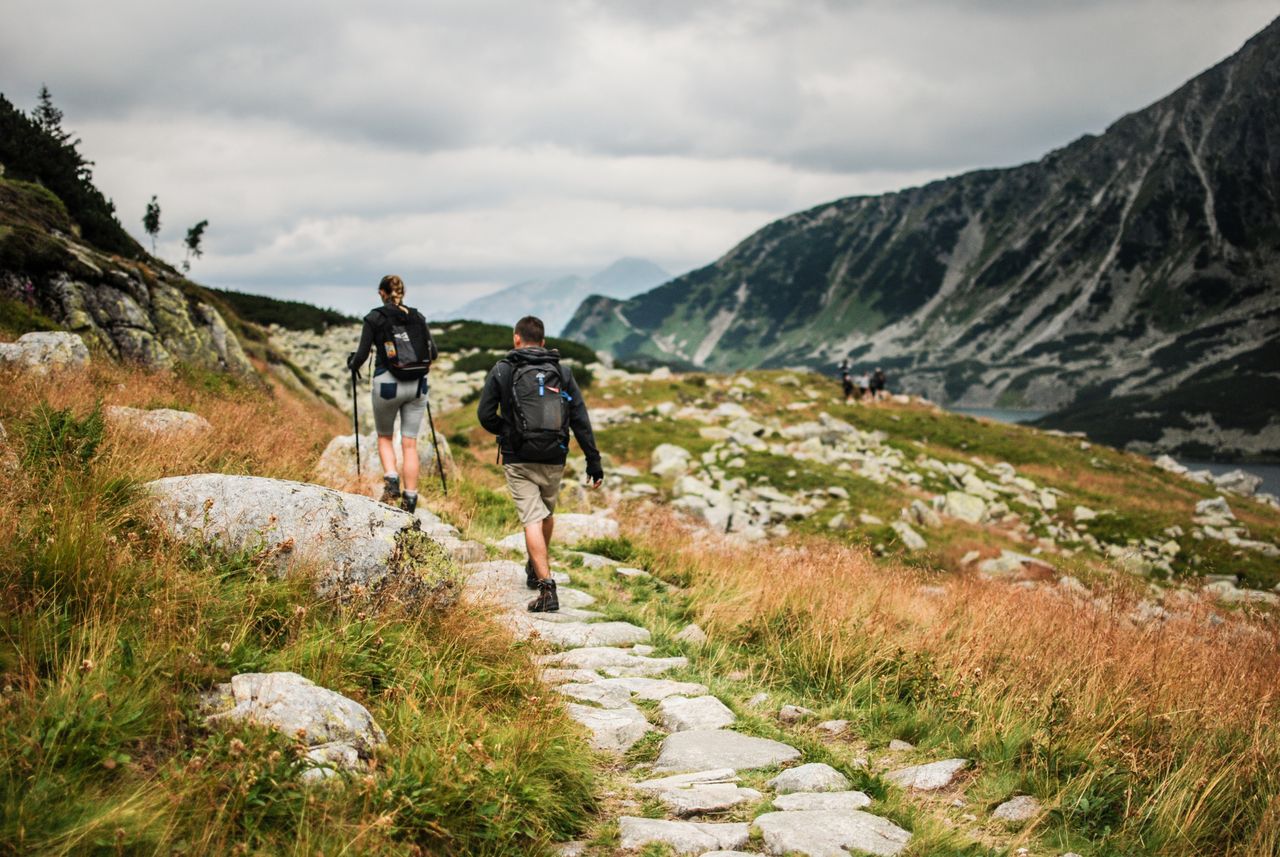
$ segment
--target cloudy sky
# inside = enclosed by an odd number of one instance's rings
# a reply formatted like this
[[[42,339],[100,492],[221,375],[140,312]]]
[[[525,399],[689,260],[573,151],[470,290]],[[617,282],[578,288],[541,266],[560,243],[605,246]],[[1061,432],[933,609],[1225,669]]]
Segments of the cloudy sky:
[[[164,210],[160,254],[176,262],[186,227],[205,217],[211,222],[195,276],[210,285],[304,299],[354,312],[367,308],[380,275],[398,271],[410,286],[410,302],[437,312],[527,276],[599,269],[620,256],[646,256],[675,274],[712,261],[749,233],[778,216],[841,196],[892,190],[968,169],[1029,161],[1160,97],[1235,50],[1279,12],[1273,0],[846,0],[537,0],[460,0],[456,2],[141,2],[137,0],[7,0],[0,40],[0,90],[20,107],[31,108],[41,82],[49,86],[125,225],[140,237],[144,203],[156,193]]]

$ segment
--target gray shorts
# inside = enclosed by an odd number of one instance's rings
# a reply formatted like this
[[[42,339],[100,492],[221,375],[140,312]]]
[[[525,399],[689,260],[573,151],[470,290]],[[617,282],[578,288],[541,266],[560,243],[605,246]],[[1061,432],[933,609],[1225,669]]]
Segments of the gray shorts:
[[[395,420],[398,414],[401,422],[401,437],[416,438],[421,428],[426,406],[427,382],[425,378],[418,380],[399,380],[388,372],[381,372],[372,377],[372,407],[377,435],[388,438],[394,435]]]
[[[507,483],[516,506],[521,523],[527,526],[541,521],[554,514],[565,465],[536,463],[513,463],[503,465]]]

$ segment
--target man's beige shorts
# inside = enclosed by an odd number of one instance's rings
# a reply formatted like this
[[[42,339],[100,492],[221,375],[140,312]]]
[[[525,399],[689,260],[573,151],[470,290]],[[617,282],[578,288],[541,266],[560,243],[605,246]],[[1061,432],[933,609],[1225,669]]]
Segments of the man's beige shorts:
[[[554,513],[565,465],[533,463],[504,464],[505,476],[522,524],[526,526],[540,522]]]

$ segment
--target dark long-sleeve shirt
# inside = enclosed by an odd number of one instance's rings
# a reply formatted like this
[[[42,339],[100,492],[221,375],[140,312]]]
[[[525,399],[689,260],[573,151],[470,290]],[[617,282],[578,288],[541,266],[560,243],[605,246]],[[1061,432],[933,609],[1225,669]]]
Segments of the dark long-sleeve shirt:
[[[490,372],[483,387],[477,408],[478,419],[485,429],[499,438],[504,463],[528,463],[512,449],[509,439],[514,431],[514,416],[510,413],[512,390],[513,362],[559,360],[558,351],[539,348],[524,348],[509,353],[508,358],[497,363]],[[601,462],[585,401],[569,367],[560,363],[563,390],[571,397],[569,423],[571,432],[585,456],[589,469],[597,469]],[[568,452],[561,454],[558,459],[541,463],[564,464]]]

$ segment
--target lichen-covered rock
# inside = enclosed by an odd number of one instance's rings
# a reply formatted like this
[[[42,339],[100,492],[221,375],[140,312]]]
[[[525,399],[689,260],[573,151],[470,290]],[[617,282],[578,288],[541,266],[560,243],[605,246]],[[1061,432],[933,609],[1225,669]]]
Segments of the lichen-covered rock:
[[[104,412],[105,419],[109,424],[122,429],[160,435],[187,435],[198,434],[209,430],[213,427],[203,416],[190,412],[167,408],[153,409],[142,409],[120,406],[108,406]]]
[[[81,368],[89,363],[90,354],[82,338],[75,334],[62,331],[43,331],[23,334],[14,343],[0,343],[0,365],[6,365],[37,374],[46,374],[52,371]]]
[[[239,674],[233,677],[229,685],[220,686],[204,700],[206,722],[213,725],[229,722],[248,722],[272,728],[292,738],[300,738],[308,748],[308,757],[324,766],[308,772],[305,778],[322,778],[337,768],[356,769],[361,767],[360,761],[369,759],[377,747],[386,743],[386,736],[364,706],[334,691],[321,687],[293,672]]]
[[[415,565],[418,541],[433,544],[419,530],[414,516],[362,496],[339,492],[318,485],[258,477],[221,474],[204,474],[165,478],[147,484],[154,498],[158,520],[167,531],[180,539],[207,542],[229,552],[262,551],[281,575],[298,562],[304,562],[314,570],[316,587],[323,594],[341,594],[369,588]],[[440,563],[449,564],[441,549]]]

